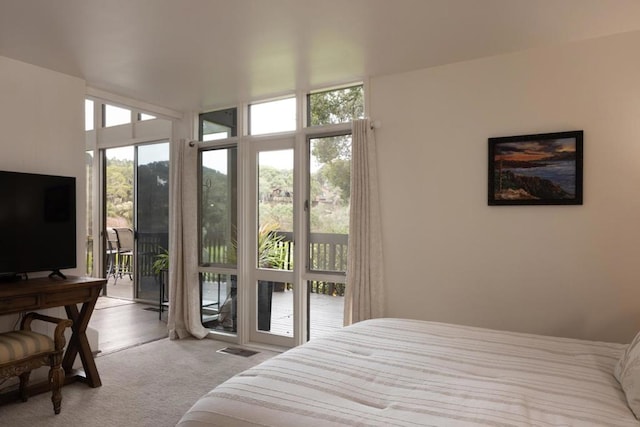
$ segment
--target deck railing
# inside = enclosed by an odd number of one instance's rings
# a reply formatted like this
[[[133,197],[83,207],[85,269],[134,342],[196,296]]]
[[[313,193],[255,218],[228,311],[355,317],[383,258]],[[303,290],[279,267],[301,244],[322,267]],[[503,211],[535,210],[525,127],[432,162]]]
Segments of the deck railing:
[[[310,254],[309,265],[312,271],[325,272],[346,272],[347,259],[348,235],[344,234],[322,233],[310,233]],[[228,240],[219,235],[210,234],[203,242],[203,250],[206,255],[206,262],[213,264],[225,264],[228,260]],[[274,251],[276,251],[281,262],[280,268],[286,270],[293,270],[294,249],[293,234],[289,232],[276,232],[276,235],[282,237],[275,246]],[[312,293],[340,296],[344,296],[344,283],[320,281],[311,281],[310,288]]]
[[[346,272],[347,260],[348,234],[323,233],[311,233],[309,251],[310,255],[309,264],[312,271],[325,272]],[[145,233],[139,232],[137,236],[137,262],[138,274],[142,277],[155,275],[152,267],[157,255],[164,249],[168,249],[168,233]],[[228,248],[225,239],[220,236],[210,236],[203,243],[204,250],[207,255],[207,262],[211,264],[225,264],[228,260]],[[293,270],[293,255],[294,245],[292,232],[276,232],[284,238],[277,245],[277,251],[282,255],[282,270]],[[344,283],[338,282],[312,281],[310,284],[312,293],[340,296],[344,296]],[[92,255],[88,250],[88,264],[90,264]],[[93,247],[88,242],[88,248]]]
[[[153,269],[153,263],[155,262],[157,255],[168,249],[168,232],[137,232],[137,266],[140,276],[155,276]]]

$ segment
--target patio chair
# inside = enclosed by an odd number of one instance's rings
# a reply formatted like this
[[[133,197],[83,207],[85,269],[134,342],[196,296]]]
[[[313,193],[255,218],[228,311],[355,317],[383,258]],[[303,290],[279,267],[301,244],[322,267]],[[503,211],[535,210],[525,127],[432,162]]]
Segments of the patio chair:
[[[114,228],[117,237],[118,245],[118,261],[117,266],[118,270],[117,274],[121,277],[125,274],[132,280],[133,266],[134,233],[132,229],[128,228]]]
[[[117,266],[118,240],[118,236],[113,228],[107,228],[105,233],[106,237],[107,245],[106,255],[107,263],[107,267],[106,278],[114,277],[114,285],[117,280]]]

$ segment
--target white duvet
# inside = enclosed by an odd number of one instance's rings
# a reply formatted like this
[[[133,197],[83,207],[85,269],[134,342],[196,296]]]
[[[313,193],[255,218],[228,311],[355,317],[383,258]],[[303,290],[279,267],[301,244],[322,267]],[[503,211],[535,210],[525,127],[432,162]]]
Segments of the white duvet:
[[[180,427],[211,426],[404,426],[640,426],[627,405],[622,390],[613,375],[614,366],[624,349],[625,345],[532,335],[420,321],[395,319],[377,319],[358,323],[343,329],[326,338],[319,338],[279,355],[228,380],[198,400],[179,422]]]

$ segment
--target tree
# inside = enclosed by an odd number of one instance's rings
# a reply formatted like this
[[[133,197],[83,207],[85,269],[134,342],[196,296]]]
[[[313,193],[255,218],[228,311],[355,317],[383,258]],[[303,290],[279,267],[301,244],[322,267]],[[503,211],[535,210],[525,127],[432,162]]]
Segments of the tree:
[[[348,202],[350,194],[351,135],[341,135],[333,137],[317,138],[312,140],[311,152],[317,162],[321,164],[320,173],[329,183],[340,190],[340,195],[343,203]],[[318,93],[310,95],[310,110],[311,126],[318,125],[345,123],[364,116],[364,95],[362,85],[344,89]]]
[[[364,117],[364,99],[363,86],[355,86],[348,88],[316,93],[309,95],[310,107],[310,125],[312,126],[350,122],[354,119]]]
[[[351,155],[351,135],[339,135],[341,136],[317,138],[313,139],[311,143],[311,151],[315,161],[321,165],[318,173],[323,181],[339,190],[339,193],[342,203],[346,203],[349,199],[350,195],[350,177]]]

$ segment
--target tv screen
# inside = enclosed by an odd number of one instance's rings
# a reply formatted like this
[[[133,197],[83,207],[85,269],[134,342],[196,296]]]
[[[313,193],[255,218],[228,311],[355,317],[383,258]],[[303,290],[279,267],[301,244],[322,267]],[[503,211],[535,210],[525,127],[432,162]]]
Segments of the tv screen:
[[[70,177],[0,171],[0,276],[10,277],[31,272],[54,271],[76,267],[76,178]]]

